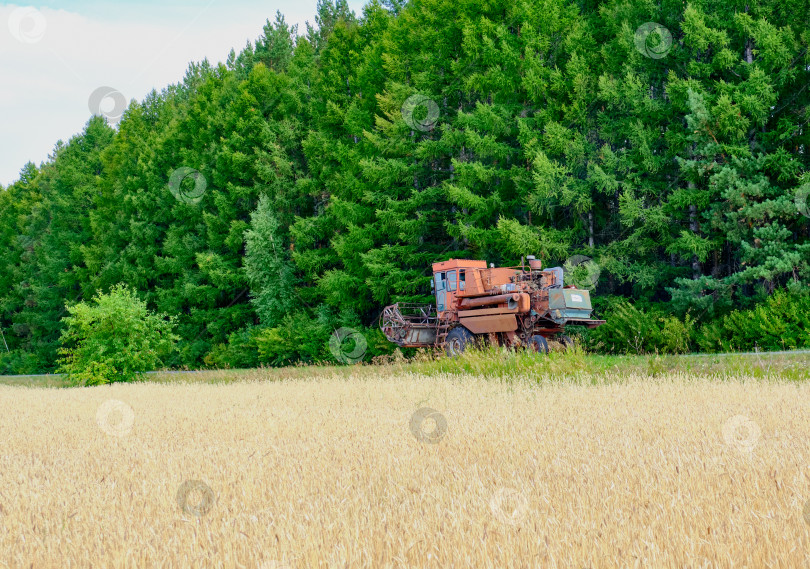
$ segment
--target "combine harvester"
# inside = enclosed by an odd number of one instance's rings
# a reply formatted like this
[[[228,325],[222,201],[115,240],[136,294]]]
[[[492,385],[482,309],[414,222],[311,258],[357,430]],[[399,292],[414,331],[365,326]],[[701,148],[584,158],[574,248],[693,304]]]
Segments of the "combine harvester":
[[[455,259],[433,264],[433,279],[431,283],[436,300],[436,306],[398,303],[385,308],[381,317],[381,329],[390,341],[402,347],[444,348],[450,357],[461,353],[472,344],[514,347],[524,346],[542,353],[549,353],[548,339],[556,339],[566,347],[573,343],[564,333],[566,325],[580,325],[593,329],[606,321],[591,319],[592,308],[589,291],[563,286],[563,269],[559,267],[543,270],[541,262],[529,255],[528,266],[495,268],[484,261]]]

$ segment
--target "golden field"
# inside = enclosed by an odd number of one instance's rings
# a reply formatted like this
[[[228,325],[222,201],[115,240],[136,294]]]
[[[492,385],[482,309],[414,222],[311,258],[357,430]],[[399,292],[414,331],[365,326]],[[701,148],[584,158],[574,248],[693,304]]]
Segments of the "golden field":
[[[797,567],[810,565],[810,528],[802,513],[810,495],[810,389],[806,383],[700,378],[677,374],[627,376],[596,385],[571,379],[539,382],[526,378],[506,382],[461,375],[422,376],[402,371],[383,376],[367,371],[263,382],[260,373],[232,385],[144,383],[71,389],[0,387],[0,566],[9,567],[462,568]],[[422,407],[436,410],[420,426],[413,414]],[[429,431],[437,421],[443,433]]]

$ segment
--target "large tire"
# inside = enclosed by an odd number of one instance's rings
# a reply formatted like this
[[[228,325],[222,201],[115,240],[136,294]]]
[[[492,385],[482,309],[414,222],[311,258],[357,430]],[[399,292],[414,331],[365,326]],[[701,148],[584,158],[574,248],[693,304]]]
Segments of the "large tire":
[[[539,353],[548,354],[549,352],[549,347],[548,342],[546,338],[540,335],[533,335],[529,342],[529,349]]]
[[[468,330],[462,326],[457,326],[450,331],[447,336],[445,342],[445,351],[449,357],[454,357],[464,352],[475,340],[475,336]]]
[[[574,343],[573,339],[568,336],[563,334],[558,337],[558,340],[566,351],[574,347]]]

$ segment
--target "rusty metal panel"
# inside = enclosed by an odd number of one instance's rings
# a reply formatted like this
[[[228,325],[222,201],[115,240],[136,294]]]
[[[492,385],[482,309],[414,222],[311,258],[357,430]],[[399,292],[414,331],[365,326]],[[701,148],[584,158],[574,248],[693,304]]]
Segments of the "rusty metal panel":
[[[565,300],[564,289],[560,288],[556,289],[549,289],[548,293],[549,297],[549,309],[561,309],[561,310],[565,308]]]
[[[511,294],[489,295],[480,297],[468,298],[462,300],[459,305],[459,309],[470,309],[476,307],[498,305],[505,304],[517,306],[518,305],[519,295],[518,293],[509,293]]]
[[[585,326],[589,328],[595,328],[607,322],[604,320],[598,320],[579,318],[571,318],[565,320],[565,324],[569,325],[572,324],[577,325],[581,325]]]
[[[435,342],[436,336],[436,328],[418,328],[414,327],[409,330],[403,342],[411,346],[418,345],[431,345]]]
[[[520,293],[518,303],[518,312],[523,313],[529,312],[531,308],[531,298],[529,294],[525,293]]]
[[[498,315],[481,316],[469,318],[461,318],[460,323],[473,333],[478,334],[494,332],[511,332],[517,330],[518,326],[517,321],[515,316],[511,314],[502,314]]]
[[[464,297],[479,296],[487,293],[483,285],[482,274],[482,269],[478,268],[471,268],[467,267],[466,269],[465,290],[458,293],[458,297]]]
[[[572,289],[564,289],[564,293],[566,305],[567,308],[571,309],[588,310],[592,310],[592,306],[589,292],[586,290]]]
[[[586,290],[557,288],[559,289],[549,289],[549,309],[554,318],[561,319],[589,319],[592,309],[589,292]]]
[[[511,284],[511,278],[520,272],[511,268],[489,268],[482,271],[482,273],[484,288],[488,290],[498,285]]]
[[[433,273],[461,268],[487,268],[487,263],[483,260],[452,259],[450,260],[432,264]]]
[[[490,315],[516,313],[518,310],[517,306],[511,309],[505,306],[504,307],[467,310],[462,310],[458,312],[459,318],[465,318]]]

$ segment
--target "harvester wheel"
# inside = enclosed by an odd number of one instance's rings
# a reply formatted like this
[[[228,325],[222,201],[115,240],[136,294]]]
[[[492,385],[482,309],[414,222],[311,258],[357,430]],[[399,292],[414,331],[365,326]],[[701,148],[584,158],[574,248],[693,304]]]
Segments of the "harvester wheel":
[[[445,342],[445,348],[446,352],[449,357],[454,357],[464,352],[467,347],[474,342],[475,336],[468,330],[461,326],[457,326],[450,331],[447,336]]]
[[[574,346],[574,342],[573,339],[566,335],[559,335],[558,340],[562,345],[565,350],[568,350]]]
[[[540,335],[533,335],[529,342],[529,348],[539,353],[549,354],[549,347],[548,342],[546,338]]]

